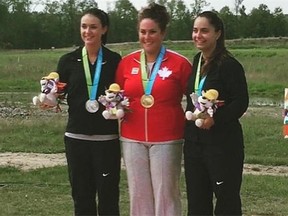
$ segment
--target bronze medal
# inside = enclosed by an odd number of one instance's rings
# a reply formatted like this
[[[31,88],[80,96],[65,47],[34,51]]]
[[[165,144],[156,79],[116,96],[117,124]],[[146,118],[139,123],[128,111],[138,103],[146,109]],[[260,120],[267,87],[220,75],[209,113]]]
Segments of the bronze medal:
[[[94,113],[98,111],[99,107],[99,105],[97,101],[95,100],[88,100],[85,105],[87,111],[91,113]]]
[[[154,97],[151,95],[143,95],[141,98],[141,105],[145,108],[149,108],[153,106],[154,104]]]

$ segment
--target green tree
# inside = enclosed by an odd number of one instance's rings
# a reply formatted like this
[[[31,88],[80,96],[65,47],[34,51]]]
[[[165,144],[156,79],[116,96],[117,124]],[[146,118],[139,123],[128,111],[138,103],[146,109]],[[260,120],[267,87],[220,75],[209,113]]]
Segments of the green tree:
[[[50,2],[51,1],[47,1],[44,7],[43,13],[52,14],[50,15],[56,14],[60,14],[61,12],[61,6],[60,2],[56,1]]]
[[[240,7],[242,3],[244,0],[235,0],[234,4],[235,6],[235,14],[238,15],[239,13]]]
[[[249,21],[247,27],[249,30],[250,28],[250,37],[256,38],[261,37],[268,37],[273,35],[273,33],[271,31],[271,26],[273,18],[273,16],[270,12],[267,5],[263,4],[260,4],[257,10],[255,7],[251,12],[249,17]]]
[[[37,5],[42,4],[43,11],[32,11],[32,6],[31,1],[33,1],[35,6],[35,0],[0,0],[0,48],[24,48],[26,49],[37,48],[65,47],[75,45],[80,45],[82,41],[79,33],[80,17],[83,11],[89,8],[99,6],[94,0],[64,0],[60,1],[56,0],[37,0]],[[269,37],[273,36],[277,37],[288,36],[288,15],[284,15],[281,8],[276,8],[272,14],[266,5],[260,4],[258,8],[254,8],[248,15],[245,8],[242,4],[243,0],[234,1],[240,5],[239,12],[234,15],[229,7],[223,7],[219,12],[212,10],[218,13],[224,22],[226,31],[226,38],[230,39],[235,38],[246,38]],[[109,8],[108,13],[110,17],[110,27],[108,37],[108,43],[138,41],[137,26],[137,10],[129,0],[117,0],[113,9]],[[192,23],[191,19],[202,11],[203,7],[210,5],[204,0],[194,0],[192,4],[192,12],[189,11],[182,0],[157,0],[158,3],[166,6],[171,16],[170,25],[168,29],[166,40],[190,40]],[[147,4],[153,1],[154,0],[147,0]]]
[[[83,11],[80,11],[79,5],[77,0],[67,0],[61,7],[62,14],[63,18],[62,22],[65,27],[65,31],[63,36],[68,43],[68,44],[73,45],[79,45],[80,41],[79,31],[80,21],[80,16],[82,12]]]
[[[285,21],[285,16],[281,8],[277,7],[277,9],[276,7],[273,14],[273,19],[271,23],[271,33],[273,33],[273,36],[277,37],[282,36],[287,36],[288,34],[288,25],[286,19]]]
[[[191,39],[191,28],[192,28],[190,12],[185,5],[183,0],[171,0],[171,1],[167,3],[167,5],[171,18],[170,27],[168,28],[168,32],[167,39],[172,40],[184,40]]]
[[[157,3],[166,7],[168,3],[168,0],[158,0]]]
[[[228,6],[225,6],[220,10],[219,15],[223,21],[225,26],[225,35],[227,39],[231,39],[238,38],[239,33],[238,30],[238,24],[237,16],[234,15],[230,10]]]
[[[250,29],[247,28],[247,23],[249,23],[249,17],[246,13],[246,9],[244,5],[243,4],[239,11],[240,15],[238,17],[237,15],[238,21],[238,37],[236,38],[243,38],[250,37]]]
[[[32,15],[29,10],[30,10],[31,2],[28,0],[13,0],[9,1],[9,9],[8,9],[10,13],[8,17],[9,28],[6,29],[8,32],[9,37],[7,42],[11,44],[13,48],[29,48],[32,46],[33,40],[35,38],[31,37],[31,36],[33,32],[33,24]]]
[[[115,9],[111,11],[107,12],[109,13],[111,23],[108,36],[108,42],[120,42],[137,41],[138,38],[137,33],[137,13],[138,13],[136,9],[129,0],[117,0],[115,3]]]
[[[147,0],[147,5],[148,5],[153,2],[155,2],[155,0]]]
[[[79,11],[85,11],[90,8],[98,8],[98,3],[93,0],[81,0],[83,1],[79,1],[78,6]]]
[[[8,41],[9,35],[7,34],[8,24],[9,15],[8,8],[8,4],[7,6],[4,2],[0,1],[0,27],[1,25],[0,32],[0,48],[8,48],[10,46]]]
[[[191,12],[191,16],[194,17],[195,17],[200,13],[202,12],[203,8],[204,7],[208,6],[211,4],[206,2],[208,1],[204,0],[194,0],[194,2],[190,4],[191,8],[192,8]]]

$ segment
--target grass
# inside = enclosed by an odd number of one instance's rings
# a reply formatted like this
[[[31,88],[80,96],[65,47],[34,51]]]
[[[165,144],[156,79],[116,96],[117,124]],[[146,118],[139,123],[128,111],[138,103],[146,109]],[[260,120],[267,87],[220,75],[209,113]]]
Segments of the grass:
[[[41,169],[28,172],[24,172],[13,168],[0,168],[0,188],[1,194],[0,198],[1,208],[0,216],[26,216],[30,215],[35,216],[57,216],[55,215],[67,216],[72,215],[73,208],[72,201],[70,194],[70,188],[67,177],[67,166],[62,167],[58,167]],[[265,215],[284,216],[288,211],[288,197],[287,178],[283,177],[261,176],[244,175],[243,180],[242,192],[243,210],[244,215]],[[129,200],[127,188],[127,184],[125,171],[121,172],[121,192],[120,203],[121,215],[125,216],[129,215]],[[186,215],[186,197],[184,179],[182,174],[181,190],[182,192],[182,199],[183,215]]]
[[[241,118],[241,122],[243,127],[245,142],[245,149],[246,155],[245,162],[253,164],[276,165],[288,165],[288,140],[283,138],[282,130],[283,126],[282,109],[279,107],[250,107],[245,115]]]
[[[67,118],[67,114],[64,106],[64,112],[44,111],[39,116],[39,110],[32,106],[31,99],[39,90],[39,79],[51,71],[55,70],[59,56],[73,49],[57,50],[0,51],[0,72],[1,76],[0,83],[0,116],[0,152],[24,152],[47,153],[59,153],[64,152],[63,137]],[[242,46],[231,46],[231,51],[243,65],[245,69],[248,83],[251,101],[248,111],[241,119],[245,137],[245,162],[268,165],[288,165],[288,139],[284,139],[282,133],[283,120],[281,104],[283,100],[284,89],[287,85],[288,55],[287,49],[268,47],[260,47],[246,48]],[[25,172],[9,167],[0,167],[0,199],[1,207],[0,216],[72,215],[73,209],[66,167],[58,167],[41,169]],[[266,215],[283,216],[288,214],[288,190],[287,186],[288,177],[244,175],[242,191],[243,205],[243,214],[248,215]],[[121,212],[124,216],[129,215],[129,201],[125,171],[122,171],[121,186]],[[167,44],[191,60],[196,51],[192,46],[183,44],[177,50],[177,44]],[[124,55],[135,49],[135,46],[129,45],[115,46],[111,48]],[[182,178],[181,186],[182,190],[183,215],[186,215],[186,198],[184,178]],[[273,103],[274,106],[255,106],[259,102]]]
[[[39,110],[31,105],[30,102],[25,106],[23,105],[26,110],[24,115],[18,115],[1,119],[0,124],[0,130],[1,134],[0,139],[0,152],[25,152],[48,153],[55,153],[64,152],[63,137],[67,118],[66,107],[62,105],[63,111],[62,113],[55,113],[53,110],[49,111],[43,111],[39,116]],[[242,124],[245,137],[245,150],[246,154],[245,163],[254,163],[268,165],[288,165],[288,140],[283,138],[282,129],[283,125],[282,108],[279,106],[268,106],[264,107],[250,107],[246,113],[241,119]],[[31,100],[27,94],[27,101]]]
[[[67,167],[61,167],[47,168],[25,172],[12,168],[0,168],[0,203],[5,203],[1,207],[0,216],[10,216],[67,215],[72,215],[73,208],[68,180]],[[0,152],[28,152],[53,153],[64,152],[63,139],[63,134],[67,115],[64,113],[55,113],[52,111],[46,111],[38,118],[36,109],[30,108],[30,114],[26,116],[19,116],[11,118],[5,118],[0,120]],[[282,116],[280,107],[251,107],[241,119],[245,136],[246,152],[245,162],[270,165],[288,165],[288,160],[287,154],[288,152],[287,140],[283,139],[282,130]],[[288,181],[288,177],[262,176],[244,175],[242,188],[243,212],[246,215],[265,215],[284,216],[288,211],[288,190],[287,185]],[[125,171],[122,171],[122,176],[120,185],[121,189],[121,212],[124,216],[129,215],[129,201]],[[186,215],[186,197],[184,179],[183,174],[181,183],[182,195],[183,215]]]
[[[73,209],[70,196],[70,186],[68,183],[67,178],[66,167],[58,167],[54,168],[48,168],[24,173],[12,168],[2,168],[0,176],[2,188],[0,188],[1,192],[0,200],[1,204],[1,209],[0,216],[18,216],[33,215],[37,216],[46,215],[72,215],[72,209]]]
[[[254,215],[284,216],[287,215],[288,209],[287,203],[288,201],[287,193],[288,195],[287,181],[287,177],[260,176],[244,175],[243,180],[242,192],[241,193],[242,197],[243,209],[243,214],[251,216]]]
[[[254,97],[266,97],[273,98],[276,100],[282,100],[283,89],[287,86],[288,79],[286,73],[288,66],[288,53],[286,48],[274,48],[264,44],[260,45],[256,48],[245,48],[242,44],[240,49],[237,44],[229,45],[229,49],[234,56],[241,62],[246,72],[247,79],[250,95]],[[0,83],[0,92],[35,92],[39,91],[39,79],[43,76],[56,69],[59,57],[65,53],[73,50],[73,48],[66,48],[68,49],[50,50],[8,51],[0,51],[0,72],[1,76]],[[192,42],[189,41],[177,44],[170,42],[166,43],[167,48],[172,48],[185,56],[191,60],[197,51],[193,46]],[[117,45],[113,44],[107,46],[114,50],[122,54],[123,56],[132,51],[139,48],[139,44],[128,44],[130,45],[124,44]]]
[[[61,113],[54,113],[54,116],[36,116],[21,118],[12,118],[2,119],[0,125],[1,134],[0,143],[0,152],[25,152],[48,153],[55,153],[64,152],[62,143],[66,120],[66,117],[62,116]]]

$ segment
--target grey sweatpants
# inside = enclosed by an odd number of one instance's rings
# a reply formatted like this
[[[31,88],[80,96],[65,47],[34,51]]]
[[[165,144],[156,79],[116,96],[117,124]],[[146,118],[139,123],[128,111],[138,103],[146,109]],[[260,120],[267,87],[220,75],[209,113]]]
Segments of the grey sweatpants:
[[[181,172],[182,144],[161,144],[149,145],[137,142],[130,142],[122,141],[124,160],[127,172],[130,200],[130,216],[181,216],[180,176]]]

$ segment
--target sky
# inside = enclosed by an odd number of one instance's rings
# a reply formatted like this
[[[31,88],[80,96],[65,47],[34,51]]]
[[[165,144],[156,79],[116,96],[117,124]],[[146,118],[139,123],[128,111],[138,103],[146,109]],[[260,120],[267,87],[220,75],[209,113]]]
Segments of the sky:
[[[274,9],[278,7],[282,8],[282,10],[284,14],[288,14],[288,4],[287,0],[243,0],[242,5],[246,6],[246,13],[250,13],[253,8],[258,8],[260,4],[264,4],[268,6],[268,9],[272,12],[270,13],[274,12]],[[205,10],[209,10],[214,9],[218,11],[224,7],[224,6],[228,6],[231,10],[232,11],[234,11],[235,5],[234,7],[235,0],[206,0],[207,3],[211,4],[203,9]],[[107,11],[107,7],[109,6],[113,8],[115,1],[116,0],[96,0],[97,4],[98,2],[98,7],[105,11]],[[130,1],[138,10],[140,9],[147,4],[147,0],[130,0]],[[188,8],[190,9],[190,4],[195,1],[189,0],[183,0]]]

